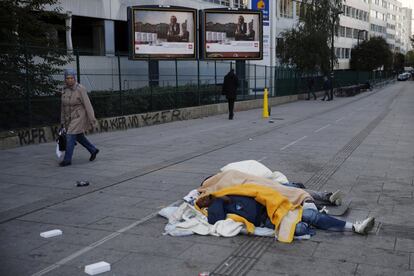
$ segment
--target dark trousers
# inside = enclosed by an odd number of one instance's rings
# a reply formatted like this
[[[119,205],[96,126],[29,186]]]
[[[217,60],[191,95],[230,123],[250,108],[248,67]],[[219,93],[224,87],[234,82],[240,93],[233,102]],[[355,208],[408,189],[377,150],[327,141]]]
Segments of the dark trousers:
[[[325,89],[325,91],[324,96],[322,100],[325,100],[325,96],[326,97],[328,101],[330,98],[330,94],[329,96],[330,89]]]
[[[79,134],[66,134],[66,137],[67,141],[65,154],[64,159],[65,162],[69,162],[69,164],[72,160],[72,157],[76,141],[78,142],[84,147],[92,154],[96,152],[97,150],[95,146],[88,140],[84,134],[85,133],[81,133]]]
[[[315,100],[317,98],[315,93],[312,88],[308,88],[308,94],[307,98],[309,101],[310,97],[311,92],[312,94],[312,95],[314,98]]]
[[[234,107],[235,99],[228,99],[228,103],[229,115],[229,119],[233,119],[234,115]]]

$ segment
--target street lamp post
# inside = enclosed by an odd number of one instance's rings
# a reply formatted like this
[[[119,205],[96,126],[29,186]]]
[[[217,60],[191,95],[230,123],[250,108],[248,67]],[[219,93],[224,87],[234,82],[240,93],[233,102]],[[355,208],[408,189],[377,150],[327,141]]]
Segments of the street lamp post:
[[[335,53],[334,44],[335,26],[336,16],[337,16],[343,13],[342,11],[337,11],[333,13],[332,14],[332,28],[331,47],[331,70],[330,83],[331,81],[330,88],[330,95],[329,100],[333,100],[333,89],[334,71],[334,65]]]

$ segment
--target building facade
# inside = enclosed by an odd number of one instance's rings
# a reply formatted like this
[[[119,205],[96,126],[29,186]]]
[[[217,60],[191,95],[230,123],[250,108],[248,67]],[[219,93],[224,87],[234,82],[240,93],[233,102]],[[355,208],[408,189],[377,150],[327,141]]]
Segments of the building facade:
[[[114,71],[116,67],[113,63],[118,61],[108,58],[118,53],[128,54],[128,38],[127,7],[137,5],[166,5],[183,6],[197,9],[218,8],[253,8],[257,1],[253,0],[138,0],[61,0],[59,5],[67,15],[66,24],[68,28],[65,38],[65,45],[70,49],[77,49],[83,57],[80,65],[84,72],[95,70],[110,70]],[[343,12],[340,16],[340,23],[335,40],[335,53],[338,59],[336,69],[349,69],[351,54],[351,49],[363,40],[375,36],[381,36],[387,41],[393,51],[405,53],[412,48],[410,42],[412,15],[411,9],[403,7],[399,0],[346,0],[343,4]],[[277,45],[281,38],[280,34],[284,31],[295,27],[299,19],[300,1],[288,0],[266,0],[261,1],[267,5],[269,16],[263,27],[264,47],[263,61],[249,61],[248,64],[255,64],[265,66],[275,66],[279,64],[276,53]],[[147,73],[148,67],[141,62],[131,61],[124,56],[121,61],[126,71]],[[86,82],[91,82],[91,86],[99,89],[101,84],[109,80],[98,81],[92,79]],[[169,63],[163,63],[161,70],[171,70]],[[194,65],[190,65],[182,71],[194,72]],[[125,81],[127,87],[133,87],[134,81]],[[118,80],[110,80],[115,83]]]

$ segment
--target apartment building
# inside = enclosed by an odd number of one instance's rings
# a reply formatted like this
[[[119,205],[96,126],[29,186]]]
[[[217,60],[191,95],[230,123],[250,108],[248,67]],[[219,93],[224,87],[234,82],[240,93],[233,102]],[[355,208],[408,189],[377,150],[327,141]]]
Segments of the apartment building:
[[[117,52],[128,52],[128,28],[126,20],[126,10],[128,6],[139,5],[169,5],[190,7],[198,9],[231,7],[238,8],[253,8],[255,0],[137,0],[60,0],[61,10],[71,16],[71,34],[66,36],[65,43],[67,47],[79,49],[82,55],[95,57],[110,56]],[[343,12],[340,16],[340,23],[335,40],[335,52],[338,59],[337,69],[348,69],[351,52],[352,48],[363,40],[373,36],[380,36],[386,39],[393,51],[405,53],[410,49],[410,42],[412,13],[411,9],[404,8],[399,0],[345,0],[343,7]],[[277,65],[276,48],[281,32],[295,27],[298,21],[301,1],[289,0],[265,0],[264,3],[269,6],[269,18],[264,28],[264,61],[250,61],[250,63],[272,66]]]

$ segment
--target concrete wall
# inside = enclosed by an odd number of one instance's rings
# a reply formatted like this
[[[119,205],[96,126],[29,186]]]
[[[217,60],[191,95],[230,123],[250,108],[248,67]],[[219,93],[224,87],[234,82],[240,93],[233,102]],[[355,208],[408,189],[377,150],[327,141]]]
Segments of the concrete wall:
[[[227,113],[228,111],[227,103],[216,104],[178,109],[169,110],[140,114],[136,114],[125,116],[98,119],[100,125],[92,132],[94,133],[115,131],[148,126],[176,121],[193,119]],[[5,149],[28,145],[52,142],[56,140],[59,126],[54,125],[35,128],[22,129],[14,131],[0,132],[0,149]],[[235,111],[240,111],[252,109],[261,108],[263,104],[263,100],[252,100],[248,101],[236,102]],[[269,98],[269,105],[272,106],[294,101],[304,97],[301,95],[287,96],[274,98]]]

